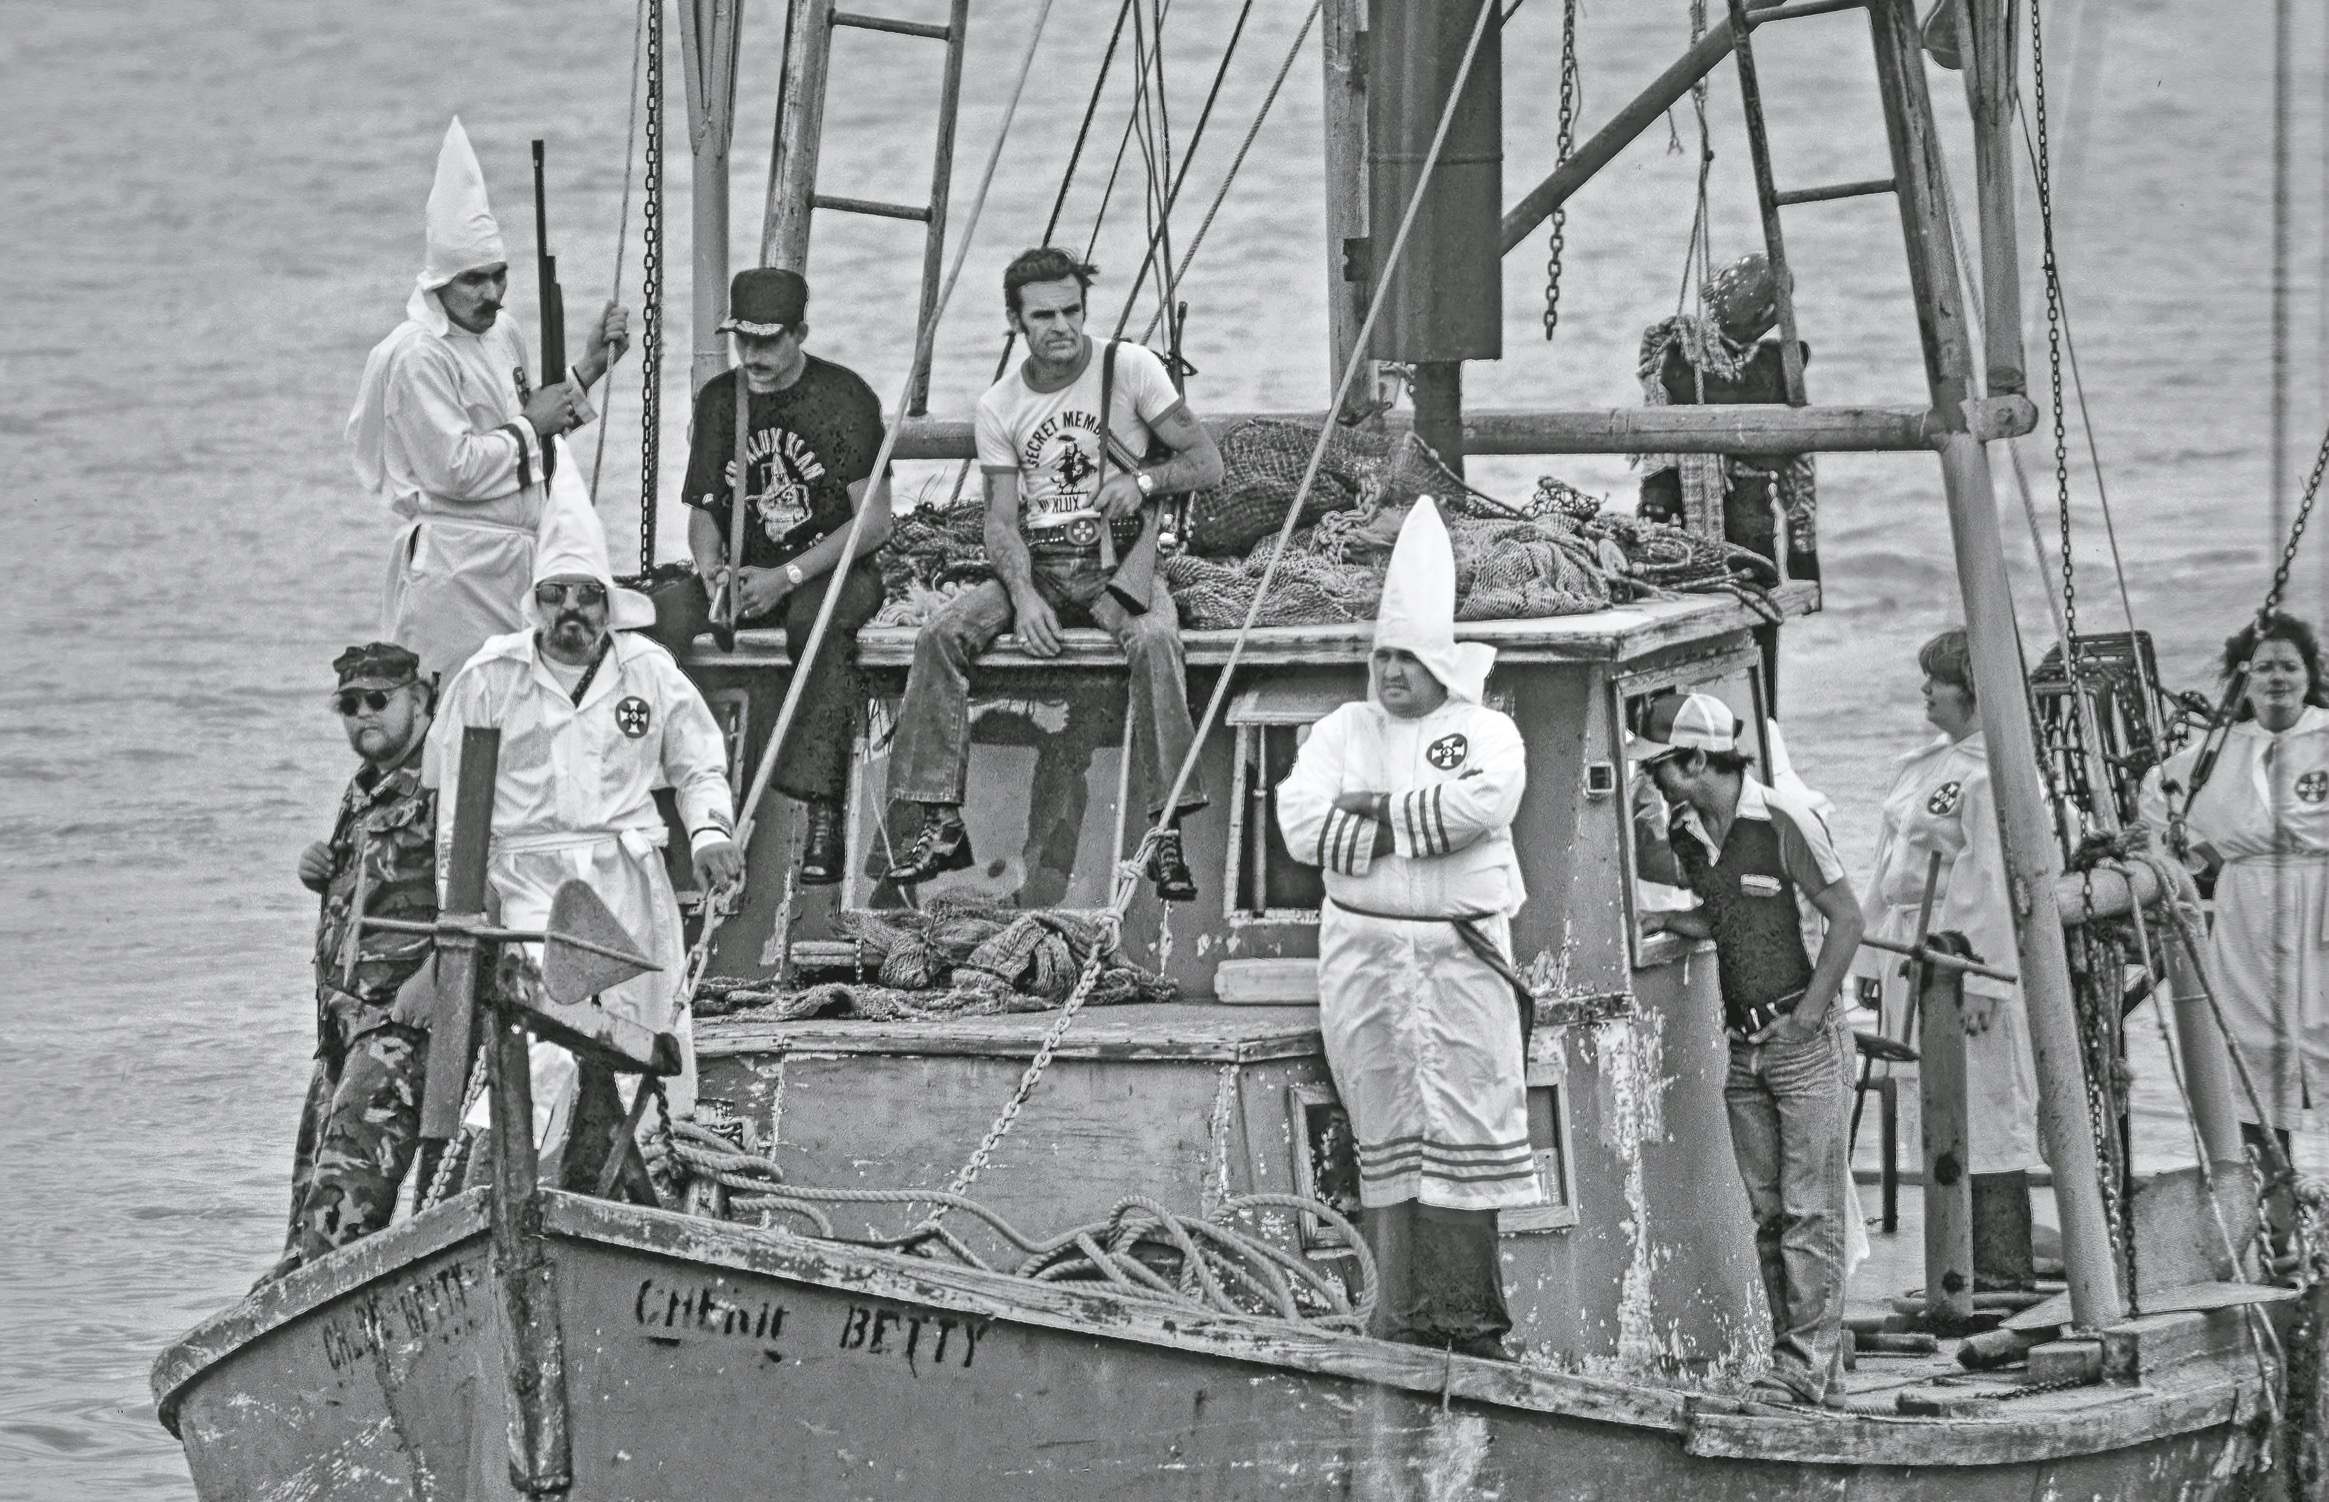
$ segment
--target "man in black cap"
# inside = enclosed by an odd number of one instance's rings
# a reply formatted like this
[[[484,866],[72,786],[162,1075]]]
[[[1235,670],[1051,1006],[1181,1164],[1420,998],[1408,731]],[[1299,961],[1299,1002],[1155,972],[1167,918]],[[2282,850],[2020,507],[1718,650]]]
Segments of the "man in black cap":
[[[892,524],[888,477],[870,474],[885,432],[880,401],[858,374],[805,352],[808,286],[795,271],[763,268],[739,272],[732,281],[729,317],[720,327],[734,336],[738,366],[706,382],[696,399],[684,499],[691,508],[689,543],[702,585],[702,598],[687,595],[677,647],[713,623],[712,604],[726,588],[736,595],[729,626],[782,626],[797,670],[810,674],[774,785],[808,809],[801,878],[809,885],[839,882],[846,857],[842,815],[856,707],[865,695],[857,663],[856,632],[884,603],[882,576],[868,558],[888,540]],[[740,412],[744,412],[744,539],[741,559],[730,559]],[[798,665],[826,591],[837,575],[841,594],[815,661]],[[859,508],[870,508],[853,559],[841,558],[852,518]]]
[[[431,696],[414,653],[390,642],[348,648],[334,663],[339,683],[330,702],[362,764],[344,794],[331,836],[306,848],[298,863],[299,880],[323,898],[315,951],[318,1047],[295,1150],[293,1198],[286,1248],[276,1274],[386,1227],[416,1149],[428,1034],[393,1015],[399,989],[428,959],[433,941],[428,936],[357,929],[359,915],[429,922],[437,917],[435,793],[421,783],[422,751],[431,722]]]

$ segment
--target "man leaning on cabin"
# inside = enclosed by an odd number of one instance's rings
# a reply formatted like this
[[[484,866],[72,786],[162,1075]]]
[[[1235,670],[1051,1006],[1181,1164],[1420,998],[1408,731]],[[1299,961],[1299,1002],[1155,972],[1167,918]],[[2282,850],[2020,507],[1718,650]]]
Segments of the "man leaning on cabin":
[[[421,781],[422,752],[431,723],[431,688],[419,678],[416,655],[390,642],[348,647],[333,663],[338,685],[329,701],[362,765],[343,794],[331,835],[301,853],[298,880],[322,898],[314,951],[318,1048],[296,1141],[290,1219],[285,1251],[270,1278],[388,1226],[401,1181],[415,1157],[428,1034],[397,1019],[397,992],[430,958],[430,937],[358,929],[362,915],[428,923],[437,917],[434,792]]]
[[[1700,910],[1657,915],[1662,927],[1714,941],[1729,1057],[1724,1093],[1735,1155],[1752,1209],[1757,1258],[1773,1322],[1772,1368],[1750,1390],[1761,1401],[1822,1404],[1836,1392],[1847,1265],[1849,1038],[1836,999],[1859,945],[1863,918],[1825,823],[1808,799],[1755,779],[1730,708],[1714,695],[1668,693],[1649,701],[1641,726],[1627,734],[1628,755],[1640,766],[1633,807],[1640,875],[1695,893]]]
[[[889,796],[923,805],[921,833],[887,878],[908,885],[973,864],[961,811],[969,756],[968,674],[972,661],[1005,631],[1016,630],[1023,652],[1042,659],[1061,652],[1061,626],[1085,620],[1111,633],[1128,660],[1131,754],[1156,818],[1194,738],[1176,608],[1159,571],[1140,593],[1103,562],[1103,532],[1136,523],[1153,498],[1212,485],[1222,476],[1222,456],[1151,350],[1125,341],[1099,345],[1084,333],[1087,294],[1098,268],[1048,246],[1023,252],[1005,269],[1003,288],[1010,330],[1027,343],[1028,358],[980,397],[975,439],[986,492],[985,542],[994,577],[953,599],[920,630],[891,753]],[[1197,894],[1179,842],[1178,819],[1207,801],[1193,775],[1150,859],[1149,875],[1164,901],[1189,901]],[[1167,453],[1150,459],[1152,441]]]
[[[458,786],[464,731],[474,725],[501,729],[487,875],[506,927],[544,930],[555,893],[569,879],[585,882],[623,925],[642,954],[661,967],[602,991],[595,1005],[652,1032],[677,1034],[682,1072],[666,1083],[669,1112],[685,1117],[694,1107],[693,1053],[682,981],[685,954],[679,908],[665,868],[666,825],[653,793],[669,787],[689,838],[695,875],[707,892],[741,875],[724,740],[705,701],[665,649],[638,632],[654,620],[651,601],[614,585],[596,518],[585,515],[546,530],[529,604],[532,628],[491,638],[446,688],[429,745],[426,778],[438,790]],[[556,1186],[581,1084],[571,1053],[537,1042],[530,1070],[545,1181]],[[449,857],[452,798],[446,797],[438,832],[440,859]],[[485,1125],[483,1098],[469,1125]]]
[[[791,659],[797,664],[835,575],[841,592],[816,660],[804,669],[808,676],[775,786],[807,808],[800,879],[811,886],[840,882],[846,859],[843,814],[855,712],[865,693],[857,659],[856,633],[884,604],[883,580],[869,557],[887,541],[891,528],[890,478],[870,475],[885,433],[879,398],[855,372],[806,353],[808,283],[794,271],[760,267],[734,276],[724,330],[734,337],[738,364],[707,382],[696,399],[683,497],[690,507],[689,542],[702,588],[685,592],[678,630],[662,634],[668,645],[683,646],[711,624],[711,599],[729,587],[738,592],[735,626],[783,626]],[[748,406],[743,487],[746,503],[741,560],[728,558],[734,519],[739,372]],[[842,552],[859,509],[869,510],[853,557],[843,569]]]
[[[1294,858],[1325,868],[1319,939],[1320,1026],[1330,1069],[1357,1141],[1363,1230],[1376,1257],[1382,1289],[1374,1333],[1385,1338],[1502,1360],[1511,1323],[1501,1283],[1497,1211],[1542,1202],[1527,1126],[1524,1043],[1533,1003],[1511,969],[1509,921],[1526,896],[1510,829],[1525,790],[1526,748],[1512,720],[1480,702],[1494,649],[1454,641],[1455,564],[1436,503],[1425,497],[1412,506],[1394,547],[1376,625],[1370,700],[1345,704],[1314,725],[1278,795],[1280,829]]]
[[[503,306],[508,280],[507,255],[474,152],[457,116],[445,134],[427,207],[425,260],[401,324],[371,351],[346,431],[360,483],[406,521],[394,544],[382,606],[382,633],[417,653],[423,678],[449,676],[489,637],[521,629],[539,529],[552,503],[559,435],[591,419],[585,392],[628,347],[628,312],[610,302],[591,331],[582,358],[568,371],[543,373],[539,385],[530,380],[524,337]],[[590,500],[570,459],[558,476],[559,503],[588,514]]]

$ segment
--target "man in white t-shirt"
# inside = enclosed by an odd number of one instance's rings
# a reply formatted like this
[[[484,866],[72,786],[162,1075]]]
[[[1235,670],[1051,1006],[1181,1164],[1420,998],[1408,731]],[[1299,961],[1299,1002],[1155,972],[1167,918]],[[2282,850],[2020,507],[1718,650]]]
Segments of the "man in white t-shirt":
[[[1159,574],[1144,601],[1120,598],[1100,554],[1103,532],[1111,521],[1134,522],[1151,498],[1217,483],[1223,463],[1213,439],[1192,415],[1157,355],[1140,345],[1099,343],[1084,335],[1085,297],[1097,268],[1047,246],[1021,253],[1004,272],[1004,292],[1011,329],[1028,344],[1028,358],[981,396],[976,414],[977,449],[986,489],[985,545],[994,577],[953,600],[921,628],[891,751],[890,796],[924,805],[921,833],[886,876],[906,885],[973,864],[961,811],[969,748],[968,666],[1004,631],[1015,629],[1024,652],[1044,658],[1061,651],[1061,625],[1085,619],[1112,634],[1128,659],[1130,754],[1156,817],[1193,739],[1176,608]],[[1180,847],[1177,819],[1206,802],[1193,776],[1150,862],[1149,874],[1165,901],[1189,901],[1197,892]]]

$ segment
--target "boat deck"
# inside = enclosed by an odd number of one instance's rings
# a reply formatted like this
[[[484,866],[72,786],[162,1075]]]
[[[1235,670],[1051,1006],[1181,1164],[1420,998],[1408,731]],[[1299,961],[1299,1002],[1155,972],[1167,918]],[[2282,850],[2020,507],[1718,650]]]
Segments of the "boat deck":
[[[1733,596],[1712,594],[1646,602],[1584,614],[1529,619],[1457,623],[1458,639],[1493,644],[1504,662],[1626,661],[1656,650],[1758,625],[1764,617]],[[1372,646],[1373,622],[1262,626],[1252,632],[1241,661],[1256,667],[1363,662]],[[1056,658],[1026,655],[1014,634],[1002,636],[980,660],[983,669],[1122,665],[1123,657],[1107,633],[1087,627],[1062,631],[1063,649]],[[746,629],[738,632],[735,651],[723,654],[704,636],[685,657],[689,665],[706,667],[784,667],[790,664],[781,629]],[[859,660],[870,668],[905,668],[912,664],[916,626],[867,626],[858,632]],[[1235,629],[1183,631],[1185,659],[1193,669],[1226,665],[1237,636]],[[1806,616],[1820,609],[1820,585],[1803,581],[1779,586],[1770,598],[1786,617]]]

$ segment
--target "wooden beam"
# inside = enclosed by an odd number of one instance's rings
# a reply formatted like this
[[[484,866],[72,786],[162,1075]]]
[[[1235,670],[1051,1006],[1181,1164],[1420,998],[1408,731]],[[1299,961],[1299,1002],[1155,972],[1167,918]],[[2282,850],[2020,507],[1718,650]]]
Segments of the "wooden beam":
[[[2012,103],[2015,70],[2008,0],[1960,0],[1959,21],[1971,20],[1962,60],[1967,101],[1973,124],[1982,277],[1986,390],[1992,397],[2024,392],[2026,386],[2018,253]]]
[[[1941,461],[1953,548],[2010,885],[2016,896],[2018,964],[2036,1061],[2041,1136],[2053,1175],[2076,1325],[2090,1329],[2117,1322],[2126,1311],[2101,1200],[2098,1157],[2086,1103],[2084,1068],[2055,882],[2063,870],[2050,809],[2038,780],[2038,754],[1987,452],[1975,432],[1952,432],[1943,441]],[[1936,414],[1952,425],[1968,413],[1972,362],[1952,244],[1938,198],[1940,167],[1918,26],[1909,0],[1871,0],[1867,6],[1928,380]]]
[[[729,277],[730,198],[728,168],[735,109],[735,68],[739,47],[742,0],[678,0],[691,149],[692,268],[691,273],[691,392],[728,367],[726,340],[717,330],[725,316]]]
[[[775,151],[764,232],[767,264],[805,274],[830,57],[831,30],[823,0],[795,0],[780,98]]]
[[[1700,40],[1575,151],[1570,158],[1508,210],[1502,220],[1502,251],[1508,255],[1542,222],[1732,52],[1734,35],[1728,19],[1714,22]],[[1860,7],[1866,0],[1802,0],[1794,5],[1750,5],[1750,27],[1759,27],[1775,21],[1820,15]]]
[[[1746,454],[1834,452],[1930,451],[1939,447],[1950,428],[1934,411],[1911,407],[1788,407],[1777,403],[1716,406],[1665,406],[1577,411],[1469,410],[1464,415],[1464,446],[1470,454],[1513,455],[1692,452]],[[974,457],[972,422],[956,419],[907,419],[894,452],[897,459],[960,460]],[[1967,404],[1966,418],[1978,438],[2017,436],[2035,428],[2037,411],[2026,399]],[[1317,425],[1326,419],[1321,412],[1227,412],[1201,417],[1217,440],[1238,424],[1253,419]],[[1393,432],[1412,430],[1412,414],[1403,410],[1384,414]]]
[[[1326,280],[1329,326],[1328,394],[1331,398],[1339,378],[1357,348],[1357,334],[1364,317],[1369,284],[1365,278],[1351,279],[1347,260],[1351,245],[1364,241],[1368,233],[1366,122],[1365,0],[1324,0],[1321,13],[1322,35],[1326,234]],[[1376,383],[1364,378],[1353,385],[1354,400],[1372,400]]]
[[[1807,189],[1779,191],[1772,196],[1779,207],[1840,200],[1891,192],[1895,187],[1890,177],[1842,183]]]
[[[1959,1333],[1971,1322],[1974,1309],[1973,1238],[1966,1053],[1962,974],[1938,965],[1913,967],[1921,982],[1918,1084],[1921,1110],[1924,1222],[1923,1240],[1926,1318],[1936,1332]],[[1930,942],[1937,944],[1955,935],[1936,935]]]

